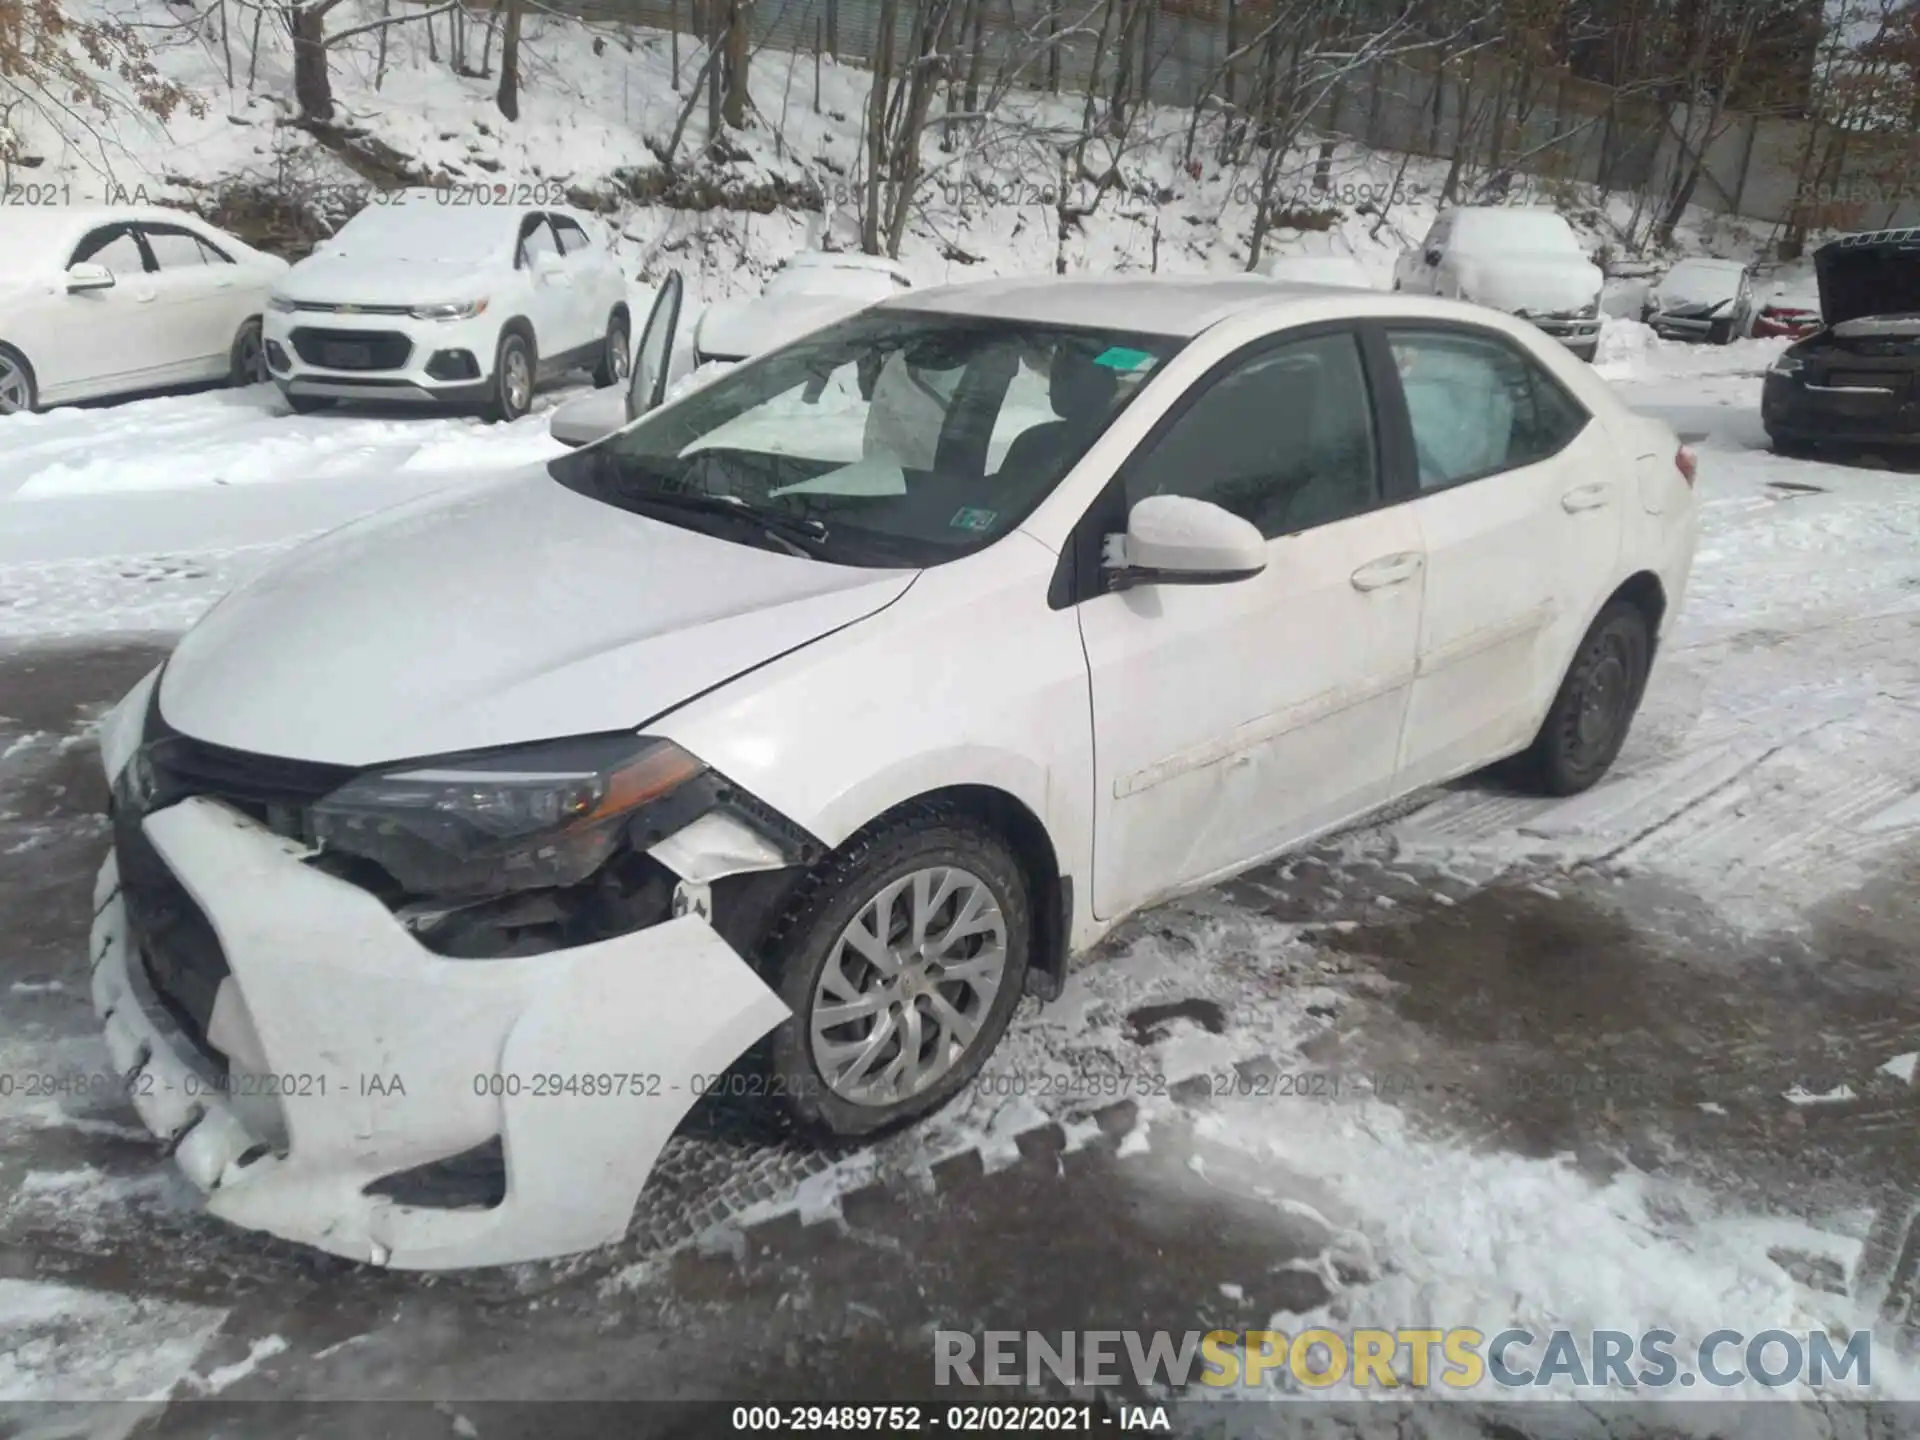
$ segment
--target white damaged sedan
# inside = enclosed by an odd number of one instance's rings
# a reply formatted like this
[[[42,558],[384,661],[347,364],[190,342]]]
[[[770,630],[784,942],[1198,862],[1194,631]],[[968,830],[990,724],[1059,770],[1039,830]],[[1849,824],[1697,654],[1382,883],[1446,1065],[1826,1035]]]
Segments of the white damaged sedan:
[[[1240,279],[1040,279],[907,293],[755,359],[581,451],[364,519],[315,541],[218,605],[104,726],[115,842],[96,891],[92,994],[138,1113],[226,1220],[375,1264],[442,1269],[557,1256],[619,1239],[662,1147],[701,1092],[747,1071],[815,1133],[865,1135],[933,1110],[976,1076],[1024,995],[1057,995],[1069,960],[1133,910],[1246,868],[1418,788],[1505,758],[1551,794],[1595,784],[1619,750],[1686,585],[1695,540],[1694,458],[1664,425],[1635,416],[1561,346],[1522,321],[1453,302]]]

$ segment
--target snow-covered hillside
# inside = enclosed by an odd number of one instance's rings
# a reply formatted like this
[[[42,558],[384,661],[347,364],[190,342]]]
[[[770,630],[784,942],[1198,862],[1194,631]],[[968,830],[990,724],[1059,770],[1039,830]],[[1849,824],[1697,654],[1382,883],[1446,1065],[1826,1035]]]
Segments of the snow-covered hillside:
[[[289,208],[337,224],[373,185],[405,178],[447,185],[450,204],[488,204],[527,181],[563,182],[574,199],[606,210],[617,223],[636,279],[655,279],[669,266],[685,271],[693,297],[707,301],[755,291],[774,266],[803,245],[855,246],[869,71],[823,57],[761,49],[752,62],[749,126],[724,132],[726,160],[706,158],[706,107],[691,94],[703,53],[688,37],[530,13],[524,43],[520,119],[507,122],[493,102],[497,79],[454,73],[446,43],[415,23],[349,39],[330,53],[335,125],[319,133],[295,123],[289,42],[236,10],[225,38],[217,6],[190,19],[159,0],[113,0],[119,17],[149,28],[159,71],[205,100],[204,114],[176,112],[166,126],[122,115],[106,140],[29,129],[26,148],[44,162],[10,178],[62,203],[121,196],[185,204],[284,244]],[[1062,155],[1088,127],[1085,97],[1013,92],[976,120],[928,128],[920,180],[900,258],[923,285],[1035,270],[1241,271],[1249,267],[1260,159],[1223,166],[1215,124],[1169,108],[1137,111],[1124,136],[1095,135],[1077,176],[1062,183]],[[1273,191],[1295,225],[1270,232],[1261,254],[1352,254],[1384,285],[1395,257],[1431,224],[1447,164],[1337,143],[1318,184],[1319,136],[1305,135],[1286,158]],[[1633,197],[1520,180],[1509,198],[1560,205],[1594,249],[1613,251],[1634,210]],[[1756,257],[1768,231],[1700,211],[1675,239],[1677,250]],[[381,13],[371,0],[345,0],[335,17]],[[465,38],[468,67],[479,69],[484,42],[476,31]],[[1063,220],[1055,199],[1090,212]]]

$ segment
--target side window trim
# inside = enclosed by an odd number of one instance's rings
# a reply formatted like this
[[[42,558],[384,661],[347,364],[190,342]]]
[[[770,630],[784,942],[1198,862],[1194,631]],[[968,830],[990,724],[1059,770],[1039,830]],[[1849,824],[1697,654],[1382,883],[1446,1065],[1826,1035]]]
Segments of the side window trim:
[[[214,263],[208,259],[206,253],[210,251],[221,260],[231,263],[219,250],[195,232],[183,226],[169,224],[141,222],[132,226],[151,270],[156,272],[162,268],[150,240],[155,235],[183,238],[193,243],[201,256],[202,266]]]
[[[1342,319],[1290,327],[1261,336],[1221,359],[1185,391],[1122,462],[1075,527],[1062,551],[1047,597],[1051,610],[1070,608],[1105,593],[1100,560],[1105,535],[1125,529],[1127,479],[1139,457],[1150,452],[1222,377],[1271,351],[1333,334],[1354,336],[1369,389],[1376,462],[1376,491],[1373,504],[1340,518],[1349,520],[1410,499],[1391,479],[1397,469],[1405,469],[1405,453],[1410,451],[1410,428],[1402,435],[1391,434],[1380,405],[1388,393],[1400,402],[1396,375],[1392,391],[1382,391],[1378,351],[1385,350],[1384,334],[1369,341],[1373,321]],[[1299,531],[1269,539],[1268,545],[1310,531]],[[1391,355],[1384,362],[1392,372]]]
[[[516,241],[514,265],[516,269],[531,269],[532,256],[527,247],[528,241],[544,229],[556,253],[564,254],[556,232],[546,212],[529,212],[523,219],[519,235]]]
[[[591,236],[573,217],[548,213],[546,217],[562,254],[567,257],[581,253],[592,247]],[[570,238],[578,242],[569,246]]]
[[[1593,415],[1586,405],[1509,336],[1466,322],[1410,317],[1406,319],[1385,318],[1376,321],[1391,381],[1389,408],[1397,414],[1396,426],[1401,432],[1411,492],[1404,498],[1419,498],[1441,494],[1499,475],[1539,465],[1561,454],[1593,424]],[[1518,464],[1501,463],[1451,480],[1444,484],[1422,488],[1419,483],[1417,459],[1410,412],[1396,366],[1392,361],[1390,332],[1404,332],[1450,333],[1488,342],[1507,352],[1521,364],[1528,379],[1529,394],[1543,379],[1582,421],[1557,447]]]
[[[140,254],[143,274],[155,273],[158,267],[139,226],[127,221],[117,221],[97,226],[82,236],[70,254],[66,269],[77,263],[86,263],[79,258],[82,251],[86,249],[88,261],[123,237],[128,239]],[[89,244],[102,234],[108,237],[88,250]]]

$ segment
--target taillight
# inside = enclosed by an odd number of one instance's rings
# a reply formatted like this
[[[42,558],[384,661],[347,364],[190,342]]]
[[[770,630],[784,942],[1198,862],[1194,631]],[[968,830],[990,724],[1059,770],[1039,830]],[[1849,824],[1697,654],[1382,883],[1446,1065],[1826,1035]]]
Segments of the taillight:
[[[1676,467],[1690,488],[1695,484],[1698,465],[1696,453],[1688,446],[1683,444],[1678,449],[1675,456]]]

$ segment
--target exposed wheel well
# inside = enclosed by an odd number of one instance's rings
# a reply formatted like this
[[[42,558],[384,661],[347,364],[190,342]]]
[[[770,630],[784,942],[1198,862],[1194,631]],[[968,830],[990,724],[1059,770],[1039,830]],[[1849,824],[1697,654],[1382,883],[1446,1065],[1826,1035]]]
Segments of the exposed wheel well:
[[[525,340],[535,359],[539,358],[537,341],[532,325],[525,317],[515,316],[502,324],[499,337],[503,341],[508,334],[517,335]]]
[[[934,807],[945,812],[963,814],[984,824],[1009,843],[1032,885],[1034,926],[1028,970],[1027,992],[1048,1000],[1057,996],[1065,979],[1073,914],[1072,878],[1062,876],[1054,846],[1043,823],[1023,802],[1005,791],[982,785],[959,785],[924,793],[887,812],[891,814],[908,807]]]
[[[1657,641],[1667,604],[1664,588],[1656,575],[1648,571],[1641,571],[1631,576],[1619,586],[1609,600],[1624,599],[1637,606],[1646,618],[1650,637]]]

